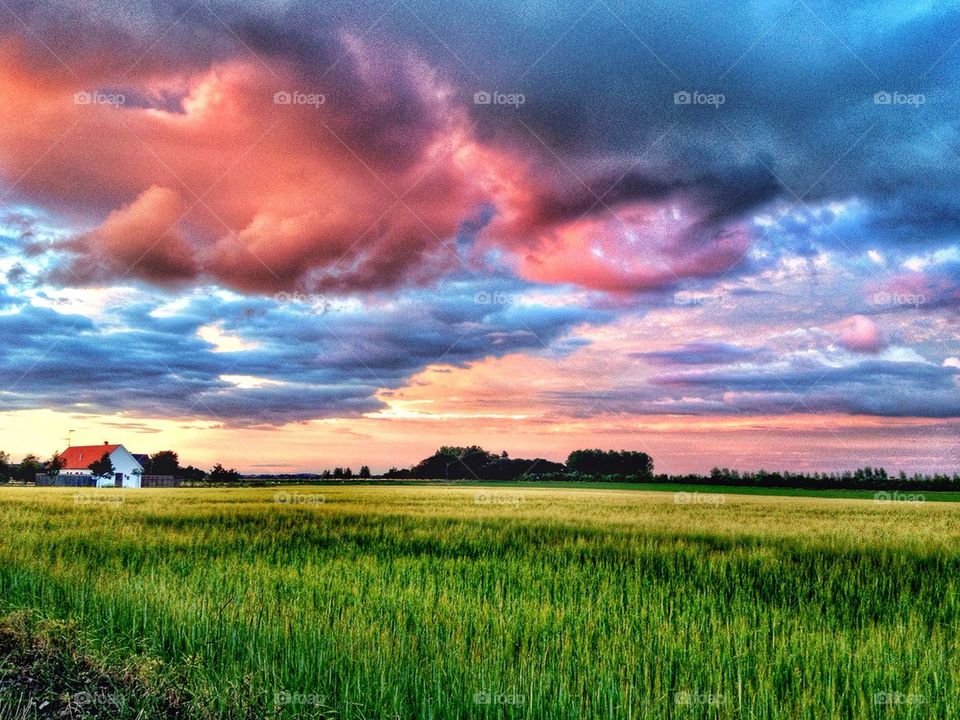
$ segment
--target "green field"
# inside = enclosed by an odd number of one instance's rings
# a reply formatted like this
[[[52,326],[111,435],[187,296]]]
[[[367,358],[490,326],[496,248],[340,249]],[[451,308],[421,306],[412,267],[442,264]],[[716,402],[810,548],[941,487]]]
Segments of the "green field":
[[[34,610],[41,617],[73,623],[61,635],[130,685],[108,708],[91,701],[68,717],[158,717],[174,689],[184,695],[186,717],[485,718],[810,718],[960,718],[960,504],[738,494],[522,487],[389,487],[370,485],[221,490],[81,490],[58,488],[0,488],[0,611]],[[0,683],[0,718],[45,717],[15,685]],[[53,641],[48,638],[32,647],[40,658]]]

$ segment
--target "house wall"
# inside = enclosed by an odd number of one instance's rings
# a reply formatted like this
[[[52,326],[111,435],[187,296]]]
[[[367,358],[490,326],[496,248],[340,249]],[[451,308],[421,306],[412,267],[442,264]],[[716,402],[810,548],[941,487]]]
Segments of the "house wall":
[[[36,473],[36,485],[41,486],[82,487],[96,487],[96,481],[90,473],[82,473],[82,471],[73,471],[66,473],[60,473],[55,476],[51,476],[41,473]]]
[[[137,461],[122,445],[109,455],[115,471],[122,474],[122,488],[141,488],[140,475],[143,469]],[[117,484],[114,477],[97,478],[97,487],[115,487]]]

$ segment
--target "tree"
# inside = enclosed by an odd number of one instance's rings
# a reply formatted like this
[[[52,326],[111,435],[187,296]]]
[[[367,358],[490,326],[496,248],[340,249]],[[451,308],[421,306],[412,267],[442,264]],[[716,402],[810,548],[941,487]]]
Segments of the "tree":
[[[12,474],[12,470],[10,462],[10,457],[8,453],[4,451],[0,451],[0,482],[5,483],[11,479]]]
[[[189,465],[180,469],[180,475],[187,480],[196,481],[201,481],[207,477],[207,473],[201,469],[195,467],[191,465]]]
[[[371,477],[371,472],[368,466],[364,465],[359,469],[359,477],[365,479]]]
[[[149,458],[145,470],[148,474],[180,476],[181,471],[178,454],[174,451],[170,450],[164,450],[153,454]]]
[[[633,451],[604,451],[597,449],[591,450],[576,450],[569,455],[567,463],[568,470],[589,475],[601,475],[636,476],[642,479],[653,479],[653,462],[651,457],[645,453]]]
[[[564,468],[561,464],[551,462],[541,458],[533,459],[511,458],[504,452],[499,455],[493,454],[476,445],[463,447],[447,446],[442,447],[432,456],[421,461],[409,471],[392,468],[384,477],[392,478],[449,479],[514,480],[522,476],[562,472]]]
[[[473,479],[481,476],[481,468],[498,458],[477,445],[461,447],[455,446],[443,446],[432,456],[423,460],[411,470],[411,477],[426,479]]]
[[[45,465],[44,472],[50,477],[54,478],[58,476],[63,466],[63,461],[60,455],[60,453],[55,451]]]
[[[109,453],[105,452],[99,460],[91,463],[88,467],[94,477],[105,478],[113,478],[115,471]]]
[[[211,482],[220,483],[236,483],[240,478],[239,472],[232,468],[228,470],[223,467],[220,463],[217,463],[211,470],[208,475]]]
[[[23,459],[19,465],[17,473],[17,478],[24,482],[32,482],[36,479],[36,474],[42,471],[42,467],[38,457],[33,454],[28,454]]]

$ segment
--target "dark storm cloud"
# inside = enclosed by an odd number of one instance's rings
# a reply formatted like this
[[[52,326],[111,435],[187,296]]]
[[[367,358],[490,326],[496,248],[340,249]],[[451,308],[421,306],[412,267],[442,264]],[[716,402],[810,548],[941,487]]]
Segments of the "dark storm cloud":
[[[766,352],[760,349],[744,348],[728,343],[699,342],[668,350],[636,353],[630,356],[662,364],[698,365],[703,364],[726,364],[753,360]]]
[[[115,309],[103,323],[30,305],[13,314],[0,314],[0,335],[18,340],[0,348],[0,403],[3,409],[52,408],[103,413],[130,411],[143,416],[208,418],[230,424],[275,424],[316,418],[352,416],[384,407],[374,395],[379,388],[395,388],[432,363],[460,365],[489,356],[555,349],[572,324],[604,320],[603,314],[586,310],[494,305],[477,301],[478,286],[464,282],[451,290],[439,308],[417,293],[395,300],[352,305],[323,312],[303,302],[279,303],[266,299],[222,300],[216,297],[196,298],[174,315],[158,314],[155,302],[137,302]],[[219,352],[196,332],[212,323],[226,336],[243,338],[249,349]]]
[[[757,366],[734,370],[726,369],[665,375],[654,378],[653,383],[685,394],[701,392],[708,398],[720,399],[732,411],[749,413],[830,412],[891,416],[960,417],[960,394],[957,383],[958,371],[954,368],[918,362],[895,362],[877,359],[840,367],[799,362],[785,368]]]
[[[873,415],[878,416],[947,418],[960,417],[959,370],[917,362],[895,362],[871,360],[843,367],[804,363],[773,367],[759,365],[737,370],[721,369],[699,372],[677,373],[655,377],[649,386],[617,388],[608,391],[570,391],[550,394],[545,400],[583,416],[625,413],[691,415],[717,414],[774,415],[797,413],[828,413]]]

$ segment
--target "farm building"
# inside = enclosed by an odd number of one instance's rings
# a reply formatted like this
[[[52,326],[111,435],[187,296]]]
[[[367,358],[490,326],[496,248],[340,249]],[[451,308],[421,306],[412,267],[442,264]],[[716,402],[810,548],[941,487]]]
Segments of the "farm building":
[[[63,464],[60,470],[61,484],[73,485],[75,480],[77,485],[88,485],[100,487],[114,487],[137,488],[141,487],[141,477],[144,471],[144,465],[121,444],[110,444],[105,442],[101,445],[72,446],[63,451],[59,456]],[[93,477],[89,468],[90,464],[100,460],[105,453],[108,454],[114,469],[113,477]],[[83,482],[82,478],[89,478],[88,482]]]
[[[79,487],[112,487],[137,488],[180,487],[183,479],[170,475],[146,474],[145,470],[148,463],[148,455],[131,453],[122,445],[105,443],[99,445],[71,446],[58,455],[63,464],[59,472],[52,475],[38,473],[36,479],[38,485],[48,485]],[[105,453],[109,456],[115,472],[109,477],[95,477],[89,468],[90,464],[99,461]]]

